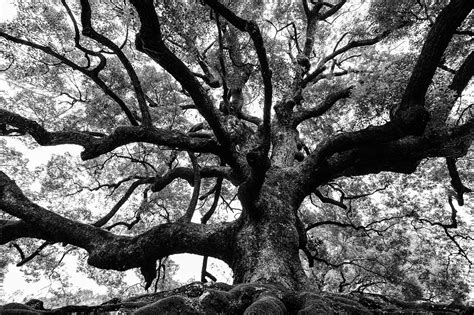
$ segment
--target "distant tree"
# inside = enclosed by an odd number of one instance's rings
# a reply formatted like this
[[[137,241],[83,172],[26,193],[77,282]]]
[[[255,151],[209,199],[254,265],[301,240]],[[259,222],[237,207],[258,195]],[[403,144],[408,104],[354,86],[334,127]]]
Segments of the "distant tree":
[[[448,273],[460,271],[445,263],[453,253],[467,261],[466,244],[472,239],[457,213],[472,183],[472,162],[460,159],[468,154],[473,140],[472,86],[468,86],[474,70],[474,54],[471,50],[473,0],[430,1],[17,1],[17,16],[0,27],[3,76],[12,88],[1,96],[0,134],[43,146],[82,145],[81,162],[70,155],[55,156],[45,168],[26,178],[20,168],[3,165],[0,172],[0,244],[11,244],[21,252],[23,263],[66,245],[64,250],[78,248],[87,251],[87,264],[101,269],[123,271],[139,267],[147,289],[161,271],[156,261],[184,252],[225,261],[233,271],[234,283],[277,283],[292,290],[306,289],[312,282],[324,289],[346,291],[398,292],[408,299],[431,298],[433,278],[441,279],[442,267]],[[452,192],[447,194],[444,186],[427,187],[428,184],[451,181]],[[436,268],[420,268],[437,259],[440,275],[433,275]],[[313,270],[309,279],[303,266],[304,259]],[[214,277],[203,268],[203,281]]]

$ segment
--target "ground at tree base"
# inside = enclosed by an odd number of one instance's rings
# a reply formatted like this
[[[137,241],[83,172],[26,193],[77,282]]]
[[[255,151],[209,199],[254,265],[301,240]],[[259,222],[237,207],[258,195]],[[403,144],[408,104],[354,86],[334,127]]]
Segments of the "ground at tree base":
[[[44,310],[42,301],[32,300],[25,304],[15,303],[9,303],[0,308],[0,314],[125,314],[243,314],[247,315],[254,314],[380,314],[474,314],[474,307],[459,305],[447,305],[424,302],[405,302],[380,295],[370,294],[338,294],[321,292],[317,293],[306,291],[297,292],[285,290],[277,285],[249,284],[242,284],[233,286],[222,283],[205,283],[195,282],[173,290],[138,296],[122,300],[115,298],[98,306],[68,306],[51,310]]]

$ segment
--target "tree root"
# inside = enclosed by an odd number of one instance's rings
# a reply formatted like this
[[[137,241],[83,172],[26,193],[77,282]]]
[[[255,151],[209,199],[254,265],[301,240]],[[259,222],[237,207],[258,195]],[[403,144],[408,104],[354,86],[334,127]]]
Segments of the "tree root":
[[[88,314],[106,314],[118,311],[122,314],[216,314],[273,315],[296,314],[300,315],[309,314],[452,314],[473,314],[474,307],[459,305],[446,305],[424,302],[405,302],[381,295],[371,294],[341,294],[303,291],[299,292],[290,291],[277,285],[263,284],[244,284],[233,286],[222,283],[207,283],[195,282],[173,290],[138,296],[124,300],[115,298],[98,306],[68,306],[51,310],[45,310],[41,302],[37,300],[33,303],[20,304],[16,303],[9,303],[0,308],[0,314],[69,314],[73,313]]]

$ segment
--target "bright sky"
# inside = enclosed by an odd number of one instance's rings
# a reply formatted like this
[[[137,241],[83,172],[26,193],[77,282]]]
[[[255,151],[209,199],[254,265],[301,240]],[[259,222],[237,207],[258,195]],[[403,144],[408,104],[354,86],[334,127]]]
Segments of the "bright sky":
[[[15,8],[10,0],[0,0],[0,22],[2,22],[11,19],[14,15],[16,13]]]

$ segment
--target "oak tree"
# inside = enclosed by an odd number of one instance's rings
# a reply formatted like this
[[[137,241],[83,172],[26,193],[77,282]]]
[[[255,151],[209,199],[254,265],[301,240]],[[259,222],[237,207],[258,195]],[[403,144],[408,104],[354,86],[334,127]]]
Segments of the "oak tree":
[[[455,163],[469,152],[473,140],[474,120],[466,92],[474,70],[474,55],[469,46],[472,30],[472,0],[426,1],[239,1],[66,0],[37,2],[17,1],[17,17],[0,25],[0,39],[3,76],[11,83],[11,93],[2,95],[0,113],[0,135],[7,137],[20,137],[42,146],[75,145],[82,146],[81,163],[66,154],[49,162],[43,191],[25,191],[19,174],[6,168],[0,172],[0,244],[6,244],[24,238],[43,240],[39,248],[22,258],[25,263],[53,244],[71,245],[87,252],[87,263],[97,268],[122,271],[139,267],[148,288],[157,276],[157,261],[174,254],[189,253],[220,259],[232,268],[235,283],[275,283],[297,291],[310,285],[301,260],[337,268],[347,263],[330,262],[315,242],[313,230],[322,225],[349,228],[355,231],[383,232],[379,225],[395,218],[364,224],[352,218],[343,222],[327,215],[311,217],[306,203],[311,199],[347,214],[351,201],[371,194],[360,189],[357,197],[346,193],[351,181],[361,186],[360,177],[383,172],[413,174],[427,158],[444,158],[454,193],[450,196],[448,220],[419,219],[421,214],[406,210],[404,217],[439,228],[463,253],[459,238],[450,231],[457,227],[456,208],[464,204],[464,195],[469,192]],[[101,200],[80,199],[77,203],[60,201],[84,193]],[[233,208],[235,217],[218,213],[219,208]],[[106,191],[110,191],[115,203],[111,206]],[[393,240],[404,239],[394,231]],[[200,211],[200,222],[193,220]],[[128,215],[120,213],[126,205]]]

